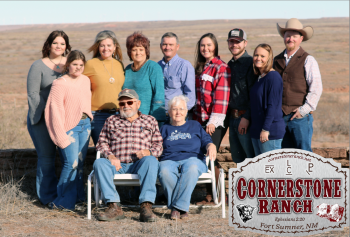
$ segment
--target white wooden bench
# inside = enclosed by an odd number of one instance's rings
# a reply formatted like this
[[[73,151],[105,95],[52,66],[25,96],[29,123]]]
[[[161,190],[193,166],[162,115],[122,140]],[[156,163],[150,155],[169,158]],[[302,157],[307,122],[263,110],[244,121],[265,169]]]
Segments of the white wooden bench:
[[[217,187],[216,188],[215,176],[215,172],[208,170],[208,173],[203,173],[199,178],[197,184],[207,183],[211,183],[213,192],[214,201],[215,205],[200,206],[194,205],[190,205],[190,208],[196,207],[209,208],[222,206],[222,218],[225,218],[225,190],[224,173],[223,169],[220,169],[220,173]],[[92,171],[88,177],[88,206],[87,213],[88,219],[91,219],[91,205],[92,187],[91,183],[93,182],[94,188],[94,193],[96,206],[99,207],[102,202],[101,193],[93,171]],[[138,174],[116,174],[114,177],[114,184],[117,186],[140,186]],[[153,205],[153,207],[160,208],[167,208],[167,205]],[[123,207],[136,207],[139,205],[123,205]],[[96,159],[100,159],[100,153],[98,150],[96,157]],[[206,161],[207,167],[209,162],[209,158],[207,156]],[[214,167],[214,162],[210,160],[211,164],[211,167]],[[157,178],[157,184],[160,184],[158,180]],[[220,195],[220,203],[218,200]]]

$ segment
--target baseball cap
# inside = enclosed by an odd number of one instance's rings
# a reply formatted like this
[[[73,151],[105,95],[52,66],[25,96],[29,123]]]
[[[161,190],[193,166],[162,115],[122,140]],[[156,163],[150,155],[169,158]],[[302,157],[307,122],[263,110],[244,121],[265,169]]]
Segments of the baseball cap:
[[[123,90],[118,94],[118,101],[121,97],[126,96],[124,97],[134,98],[138,100],[139,100],[139,97],[135,90],[131,89],[127,89],[127,88]]]
[[[239,41],[246,40],[247,40],[247,36],[245,32],[241,29],[236,28],[231,30],[230,31],[228,35],[228,39],[233,38]]]

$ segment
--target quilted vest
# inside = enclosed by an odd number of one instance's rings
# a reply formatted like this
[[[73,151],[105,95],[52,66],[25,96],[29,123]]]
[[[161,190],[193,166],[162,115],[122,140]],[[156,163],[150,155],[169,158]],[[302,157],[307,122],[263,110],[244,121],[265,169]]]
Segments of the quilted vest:
[[[286,65],[284,54],[284,51],[278,55],[274,59],[274,64],[273,68],[280,74],[283,80],[282,109],[285,115],[289,114],[295,109],[301,106],[305,103],[306,96],[308,92],[308,85],[306,81],[304,65],[306,58],[309,54],[300,47],[299,49],[290,60],[287,66]]]

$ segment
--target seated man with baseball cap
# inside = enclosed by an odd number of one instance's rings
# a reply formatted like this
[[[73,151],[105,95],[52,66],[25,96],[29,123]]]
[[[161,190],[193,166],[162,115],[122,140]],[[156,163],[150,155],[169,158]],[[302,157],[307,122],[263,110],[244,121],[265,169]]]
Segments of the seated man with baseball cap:
[[[127,173],[138,174],[141,186],[141,192],[139,198],[139,203],[141,204],[140,217],[140,221],[145,222],[152,222],[156,220],[156,216],[152,211],[152,204],[154,203],[156,195],[156,185],[159,163],[157,159],[162,153],[162,137],[159,131],[157,120],[152,116],[142,114],[139,110],[141,102],[137,93],[131,89],[124,89],[118,95],[120,114],[111,116],[106,120],[98,141],[96,146],[96,150],[101,152],[101,155],[108,158],[97,159],[94,163],[94,169],[98,184],[103,194],[104,200],[108,207],[105,212],[98,214],[97,219],[103,221],[110,221],[125,218],[120,203],[120,198],[113,182],[114,175]]]

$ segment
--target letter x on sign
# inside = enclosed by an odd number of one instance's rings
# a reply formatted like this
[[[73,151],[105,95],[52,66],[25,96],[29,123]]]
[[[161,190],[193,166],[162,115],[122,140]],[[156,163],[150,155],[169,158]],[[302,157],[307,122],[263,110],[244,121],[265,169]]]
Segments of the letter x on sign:
[[[265,165],[265,173],[274,173],[274,169],[273,171],[274,165]]]

